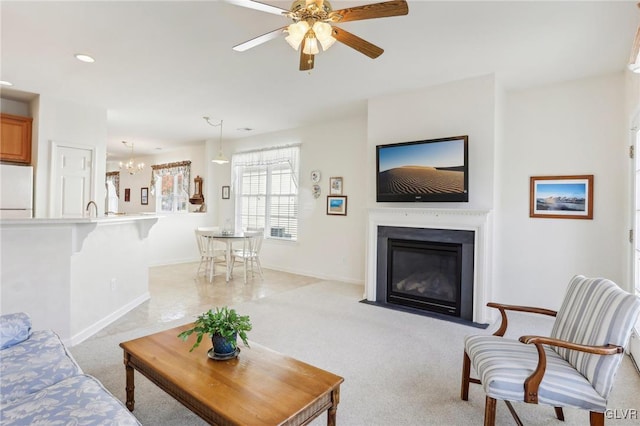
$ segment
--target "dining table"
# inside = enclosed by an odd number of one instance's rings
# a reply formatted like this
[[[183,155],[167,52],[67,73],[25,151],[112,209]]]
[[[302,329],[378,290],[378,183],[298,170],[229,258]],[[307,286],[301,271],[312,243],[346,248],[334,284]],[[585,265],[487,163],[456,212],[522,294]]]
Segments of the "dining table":
[[[226,282],[230,282],[229,281],[231,277],[232,263],[233,261],[232,257],[233,243],[237,241],[242,241],[245,237],[243,231],[232,231],[234,232],[226,231],[218,231],[210,233],[206,236],[212,240],[224,242],[226,245],[225,255],[226,263]]]

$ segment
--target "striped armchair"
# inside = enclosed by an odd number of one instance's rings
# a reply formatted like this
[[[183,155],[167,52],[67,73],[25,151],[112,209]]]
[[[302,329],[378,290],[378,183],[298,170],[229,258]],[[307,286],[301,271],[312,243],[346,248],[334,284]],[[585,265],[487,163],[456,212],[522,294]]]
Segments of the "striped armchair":
[[[518,424],[522,424],[512,406],[511,401],[550,405],[554,407],[557,418],[564,421],[562,406],[590,410],[590,425],[603,425],[608,397],[633,326],[640,311],[640,298],[625,292],[612,282],[602,278],[588,278],[579,275],[572,278],[562,305],[558,312],[545,309],[491,303],[487,305],[500,311],[502,318],[501,327],[492,335],[474,335],[466,337],[462,372],[461,399],[468,400],[469,383],[482,384],[486,395],[484,425],[495,425],[496,400],[503,400]],[[550,337],[526,336],[513,340],[502,337],[507,329],[507,314],[509,310],[556,316]],[[471,365],[479,378],[470,378]]]

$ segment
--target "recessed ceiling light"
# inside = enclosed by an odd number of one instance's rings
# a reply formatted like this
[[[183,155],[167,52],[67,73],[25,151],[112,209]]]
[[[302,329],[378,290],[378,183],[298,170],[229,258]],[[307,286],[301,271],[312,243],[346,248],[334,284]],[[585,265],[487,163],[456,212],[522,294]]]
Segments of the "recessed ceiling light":
[[[0,85],[3,86],[13,86],[13,83],[12,83],[8,81],[0,80]]]
[[[75,57],[82,62],[91,63],[95,62],[95,59],[92,57],[88,55],[84,54],[75,54]]]

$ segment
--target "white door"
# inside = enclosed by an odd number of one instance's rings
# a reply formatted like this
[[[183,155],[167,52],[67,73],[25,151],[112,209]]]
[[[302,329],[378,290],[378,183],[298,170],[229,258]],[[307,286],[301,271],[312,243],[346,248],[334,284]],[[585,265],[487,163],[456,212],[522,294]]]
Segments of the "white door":
[[[52,217],[83,217],[85,210],[85,206],[92,198],[92,188],[93,164],[94,152],[92,148],[70,146],[53,143],[52,148],[52,180],[53,184],[51,194]]]
[[[638,114],[632,127],[632,138],[634,182],[633,201],[632,199],[633,213],[632,249],[633,284],[634,288],[630,289],[640,295],[640,114]],[[640,363],[640,320],[639,318],[629,345],[629,350],[636,363]]]

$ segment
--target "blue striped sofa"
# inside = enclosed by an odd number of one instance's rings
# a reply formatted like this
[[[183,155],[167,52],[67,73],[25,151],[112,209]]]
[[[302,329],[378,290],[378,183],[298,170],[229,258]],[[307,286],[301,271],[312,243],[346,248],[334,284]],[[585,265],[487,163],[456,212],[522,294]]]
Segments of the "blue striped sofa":
[[[107,390],[94,377],[84,374],[56,333],[50,330],[32,331],[30,318],[25,312],[0,316],[0,422],[3,426],[18,425],[52,424],[101,425],[136,425],[140,424],[124,405]]]
[[[577,274],[570,282],[559,312],[545,309],[491,303],[487,305],[499,309],[502,317],[501,327],[492,335],[473,335],[465,337],[461,393],[462,400],[468,400],[469,383],[482,384],[486,395],[484,425],[495,425],[496,400],[503,400],[518,423],[519,421],[511,402],[523,402],[549,405],[555,408],[556,416],[561,420],[565,419],[561,407],[569,407],[590,410],[590,425],[603,425],[609,394],[633,326],[640,312],[640,298],[626,292],[609,280],[601,278],[588,278]],[[507,328],[507,311],[527,312],[555,316],[555,320],[550,337],[534,336],[523,336],[516,340],[502,338]],[[471,365],[479,378],[470,378]]]

